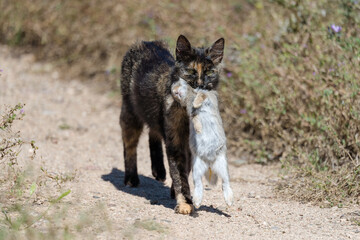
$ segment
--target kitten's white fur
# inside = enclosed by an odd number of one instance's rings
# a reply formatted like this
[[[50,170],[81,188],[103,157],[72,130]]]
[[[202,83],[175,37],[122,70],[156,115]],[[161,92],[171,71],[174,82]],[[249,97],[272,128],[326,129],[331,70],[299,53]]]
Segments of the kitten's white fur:
[[[187,109],[188,114],[190,118],[190,137],[189,141],[193,159],[193,164],[192,171],[195,189],[194,188],[193,201],[195,206],[199,207],[201,203],[203,195],[203,191],[202,176],[205,174],[206,179],[212,184],[216,184],[218,175],[222,180],[222,187],[225,201],[229,207],[233,202],[233,193],[230,186],[226,152],[226,138],[223,127],[221,118],[218,107],[218,100],[216,91],[210,91],[199,89],[195,90],[188,85],[185,80],[180,78],[179,81],[173,84],[171,89],[174,99]]]

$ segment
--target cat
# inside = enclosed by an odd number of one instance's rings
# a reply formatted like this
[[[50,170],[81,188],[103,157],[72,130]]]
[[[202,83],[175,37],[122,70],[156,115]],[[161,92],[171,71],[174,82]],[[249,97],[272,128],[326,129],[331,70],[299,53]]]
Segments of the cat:
[[[135,44],[128,50],[123,59],[121,69],[121,81],[122,103],[120,118],[124,151],[125,171],[124,184],[134,187],[138,186],[139,182],[137,170],[137,157],[136,150],[139,138],[145,123],[149,128],[149,142],[152,174],[158,181],[165,181],[166,173],[163,162],[162,141],[165,143],[172,183],[171,190],[171,197],[176,199],[177,203],[175,209],[175,213],[189,214],[194,210],[192,202],[188,180],[188,176],[191,169],[191,152],[189,148],[189,123],[186,109],[173,99],[171,92],[171,84],[182,78],[193,88],[198,88],[210,90],[215,90],[218,86],[225,41],[221,38],[207,48],[202,47],[198,48],[192,46],[185,36],[180,35],[176,43],[175,60],[169,51],[165,43],[161,41],[143,42]]]
[[[190,133],[189,144],[192,155],[192,168],[194,187],[193,201],[195,206],[199,207],[201,203],[203,194],[202,176],[204,175],[210,184],[216,185],[218,174],[223,180],[222,186],[224,198],[227,205],[231,207],[233,200],[233,193],[229,181],[229,177],[226,153],[226,138],[218,106],[218,99],[216,91],[201,90],[203,89],[196,90],[189,86],[186,81],[180,78],[180,80],[172,85],[171,89],[174,99],[178,101],[182,106],[186,107],[189,118],[190,128]]]

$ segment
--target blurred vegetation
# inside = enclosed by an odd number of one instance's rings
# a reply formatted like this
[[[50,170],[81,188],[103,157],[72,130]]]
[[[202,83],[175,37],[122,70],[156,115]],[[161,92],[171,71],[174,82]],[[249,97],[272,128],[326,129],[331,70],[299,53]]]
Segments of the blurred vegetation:
[[[33,51],[40,60],[51,60],[74,76],[81,76],[85,79],[99,79],[114,88],[118,87],[120,61],[127,48],[137,40],[165,39],[173,49],[178,34],[185,34],[194,45],[208,45],[222,35],[226,40],[223,81],[219,90],[222,102],[221,106],[229,144],[229,151],[236,155],[248,155],[250,160],[261,163],[272,161],[281,161],[289,176],[279,187],[280,191],[301,199],[318,201],[327,205],[342,204],[347,201],[358,203],[360,195],[359,183],[360,177],[359,149],[360,107],[359,79],[360,47],[360,3],[356,0],[286,0],[162,1],[132,1],[126,0],[119,2],[107,0],[72,1],[68,0],[55,1],[35,0],[30,1],[12,0],[0,0],[0,40],[17,48]]]
[[[69,209],[71,206],[62,202],[72,191],[66,188],[66,182],[74,180],[76,174],[70,174],[50,173],[43,167],[39,167],[34,163],[38,159],[37,152],[38,148],[33,141],[24,140],[21,136],[21,132],[14,130],[13,123],[23,120],[25,115],[24,104],[18,104],[13,107],[8,107],[0,106],[0,166],[1,170],[0,175],[0,240],[5,239],[75,239],[80,236],[92,239],[84,229],[90,226],[95,226],[95,232],[101,232],[110,227],[102,206],[97,205],[92,208],[86,210],[90,212],[80,212],[79,219],[74,221],[69,219]],[[28,154],[24,153],[24,148],[29,148]],[[96,210],[97,214],[92,214]]]

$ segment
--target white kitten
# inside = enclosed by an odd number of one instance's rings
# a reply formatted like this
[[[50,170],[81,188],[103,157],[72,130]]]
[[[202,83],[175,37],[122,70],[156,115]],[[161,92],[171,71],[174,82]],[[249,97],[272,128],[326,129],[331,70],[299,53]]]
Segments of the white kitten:
[[[216,91],[210,91],[199,89],[195,90],[188,85],[185,80],[181,79],[172,85],[171,89],[174,99],[187,109],[188,114],[190,118],[190,137],[189,141],[193,159],[193,166],[192,170],[194,183],[195,187],[193,197],[194,206],[199,207],[201,203],[203,194],[202,176],[204,175],[210,184],[216,184],[218,175],[222,180],[222,187],[225,200],[228,206],[232,205],[233,199],[233,193],[230,187],[226,153],[226,137],[224,131],[220,114],[218,108],[218,100]]]

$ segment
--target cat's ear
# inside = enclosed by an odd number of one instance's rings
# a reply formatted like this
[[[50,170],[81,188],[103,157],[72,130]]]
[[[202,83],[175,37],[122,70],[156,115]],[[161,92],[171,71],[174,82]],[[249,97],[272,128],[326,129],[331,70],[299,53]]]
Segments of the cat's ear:
[[[222,59],[223,59],[224,47],[225,42],[224,38],[221,38],[217,40],[211,47],[207,49],[207,53],[210,58],[214,64],[218,64],[221,63]]]
[[[180,35],[177,40],[176,49],[176,60],[186,60],[191,54],[192,50],[191,45],[187,38],[185,36],[181,35]]]
[[[193,107],[196,108],[200,108],[203,103],[207,97],[205,94],[206,93],[200,92],[198,92],[193,102]]]

